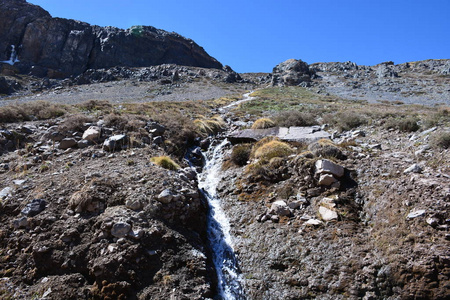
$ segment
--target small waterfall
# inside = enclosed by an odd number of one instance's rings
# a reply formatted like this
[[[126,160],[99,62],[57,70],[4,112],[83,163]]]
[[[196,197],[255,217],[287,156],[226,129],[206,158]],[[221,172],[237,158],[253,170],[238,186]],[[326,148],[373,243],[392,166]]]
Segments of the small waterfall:
[[[225,140],[218,145],[210,149],[206,155],[206,163],[201,174],[199,174],[199,187],[202,192],[208,201],[210,209],[208,216],[208,236],[213,254],[213,260],[217,274],[218,280],[218,290],[220,298],[227,300],[235,299],[240,300],[245,298],[242,286],[242,276],[239,270],[237,259],[234,252],[230,232],[230,225],[226,216],[221,206],[221,202],[217,195],[217,187],[221,178],[220,173],[223,160],[223,154],[224,148],[229,142]]]
[[[14,65],[14,63],[19,62],[19,61],[15,47],[15,45],[11,45],[11,52],[10,59],[7,61],[2,61],[3,63],[7,63],[11,65]]]

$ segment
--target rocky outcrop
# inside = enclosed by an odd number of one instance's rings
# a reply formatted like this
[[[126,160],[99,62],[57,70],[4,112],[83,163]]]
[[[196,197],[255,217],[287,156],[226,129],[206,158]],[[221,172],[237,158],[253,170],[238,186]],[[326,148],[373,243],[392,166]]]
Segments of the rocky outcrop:
[[[290,86],[301,85],[308,86],[314,73],[314,71],[310,70],[309,65],[301,60],[289,59],[277,65],[273,70],[272,85],[285,85]]]
[[[169,63],[210,68],[222,68],[221,64],[209,55],[191,39],[187,39],[175,33],[171,33],[149,26],[134,26],[126,30],[113,27],[92,26],[86,23],[78,21],[51,17],[49,13],[38,6],[30,4],[23,0],[0,0],[0,61],[14,63],[11,59],[14,50],[19,60],[15,63],[21,72],[28,72],[41,77],[47,76],[56,78],[80,74],[88,69],[110,68],[116,66],[141,67]]]

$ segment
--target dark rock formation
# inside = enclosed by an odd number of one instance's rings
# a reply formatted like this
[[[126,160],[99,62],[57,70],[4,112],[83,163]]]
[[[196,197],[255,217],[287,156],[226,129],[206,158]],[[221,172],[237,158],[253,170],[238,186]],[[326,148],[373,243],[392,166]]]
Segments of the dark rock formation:
[[[311,76],[315,73],[309,68],[308,64],[300,60],[293,59],[289,59],[277,65],[273,70],[272,85],[285,85],[292,86],[301,84],[307,86],[311,80]]]
[[[126,30],[113,27],[92,26],[86,23],[78,21],[51,17],[49,13],[38,6],[30,4],[23,0],[0,0],[0,61],[6,61],[10,59],[15,47],[20,62],[15,62],[21,72],[29,72],[33,70],[35,75],[53,77],[57,78],[80,74],[88,69],[108,68],[116,66],[141,67],[170,63],[181,65],[211,68],[223,68],[221,64],[209,55],[192,40],[183,37],[175,33],[171,33],[149,26],[134,26]]]

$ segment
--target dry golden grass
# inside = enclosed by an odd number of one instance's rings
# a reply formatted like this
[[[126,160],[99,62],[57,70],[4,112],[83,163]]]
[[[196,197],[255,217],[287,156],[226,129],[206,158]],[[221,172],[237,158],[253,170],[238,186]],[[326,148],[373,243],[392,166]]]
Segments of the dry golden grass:
[[[294,153],[294,149],[288,144],[277,140],[273,140],[264,144],[256,149],[254,153],[255,158],[261,159],[264,160],[269,160],[276,157],[285,157],[289,155]]]
[[[275,127],[275,122],[269,118],[260,118],[255,121],[251,127],[251,129],[264,129],[268,128]]]
[[[160,156],[158,157],[153,157],[149,160],[152,162],[161,167],[165,169],[172,170],[177,170],[181,167],[178,164],[173,161],[170,157],[166,156]]]

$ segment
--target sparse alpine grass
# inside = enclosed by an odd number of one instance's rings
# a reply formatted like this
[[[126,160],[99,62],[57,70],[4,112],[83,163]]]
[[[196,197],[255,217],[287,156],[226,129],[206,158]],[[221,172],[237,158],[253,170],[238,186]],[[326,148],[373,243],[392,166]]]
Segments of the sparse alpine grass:
[[[271,160],[272,158],[279,157],[284,157],[289,156],[289,155],[294,153],[294,149],[288,144],[275,139],[274,139],[263,144],[257,148],[256,149],[254,153],[254,157],[259,159],[266,160]]]
[[[318,123],[312,113],[302,112],[301,112],[297,110],[287,110],[289,111],[285,111],[278,113],[275,117],[275,122],[277,126],[284,127],[288,127],[297,126],[295,127],[307,126],[318,125]]]
[[[247,163],[250,158],[252,146],[251,144],[240,144],[233,147],[230,160],[235,164],[239,166],[243,166],[247,164]]]
[[[204,136],[205,135],[214,135],[224,130],[224,129],[226,125],[224,121],[219,116],[215,116],[209,119],[203,116],[202,116],[193,121],[193,122],[196,128],[197,133]]]
[[[260,118],[255,121],[251,127],[251,129],[264,129],[268,128],[275,127],[275,122],[269,118]]]
[[[152,157],[150,160],[150,161],[159,166],[165,169],[172,170],[174,171],[179,169],[180,167],[178,164],[173,161],[170,157],[166,156],[161,156],[157,157]]]
[[[450,132],[435,132],[431,137],[431,145],[436,148],[449,149],[450,147]]]

